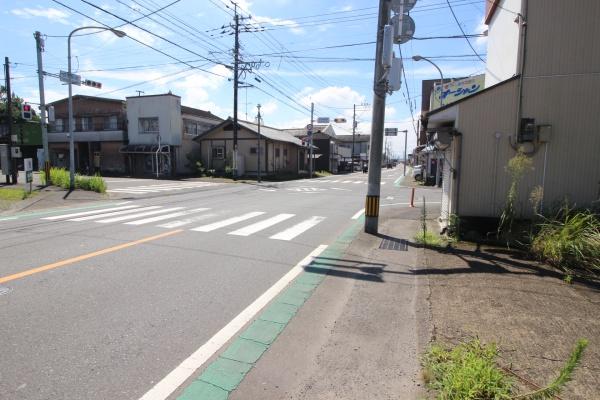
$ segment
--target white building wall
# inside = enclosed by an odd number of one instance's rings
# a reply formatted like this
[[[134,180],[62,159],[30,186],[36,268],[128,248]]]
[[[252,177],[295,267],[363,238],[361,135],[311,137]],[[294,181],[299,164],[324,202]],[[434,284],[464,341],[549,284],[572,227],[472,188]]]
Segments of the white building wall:
[[[143,134],[139,132],[139,118],[148,118],[159,117],[159,132],[162,144],[176,146],[181,145],[182,139],[182,123],[180,98],[178,96],[168,95],[128,97],[126,101],[128,125],[128,134],[130,144],[157,144],[157,134]]]
[[[517,73],[518,52],[519,42],[519,24],[514,22],[516,17],[515,13],[520,13],[522,0],[502,0],[495,12],[488,26],[487,55],[487,60],[485,82],[485,86],[489,87],[513,76]]]

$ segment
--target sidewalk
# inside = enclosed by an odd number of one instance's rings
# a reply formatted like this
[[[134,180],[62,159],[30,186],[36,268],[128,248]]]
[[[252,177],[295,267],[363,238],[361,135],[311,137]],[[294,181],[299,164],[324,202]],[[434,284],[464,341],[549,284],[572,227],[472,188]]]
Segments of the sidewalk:
[[[408,208],[388,208],[383,211],[380,221],[380,236],[367,235],[361,231],[339,259],[318,257],[312,266],[330,268],[323,281],[276,340],[229,398],[238,400],[253,399],[413,399],[424,395],[424,386],[420,378],[419,354],[429,342],[430,330],[426,276],[411,273],[417,260],[417,249],[397,240],[402,239],[412,240],[412,236],[418,225],[419,210]],[[379,249],[382,239],[391,239],[400,250]]]
[[[103,200],[108,200],[108,196],[94,192],[78,190],[70,192],[69,191],[58,187],[52,186],[42,187],[40,181],[39,172],[33,173],[33,191],[31,196],[21,201],[11,202],[13,204],[8,204],[8,208],[0,207],[0,215],[10,215],[19,212],[31,211],[50,208],[67,207]],[[4,183],[0,183],[0,188],[15,189],[23,189],[29,192],[29,184],[25,182],[25,174],[20,170],[18,184],[14,185],[8,185]]]

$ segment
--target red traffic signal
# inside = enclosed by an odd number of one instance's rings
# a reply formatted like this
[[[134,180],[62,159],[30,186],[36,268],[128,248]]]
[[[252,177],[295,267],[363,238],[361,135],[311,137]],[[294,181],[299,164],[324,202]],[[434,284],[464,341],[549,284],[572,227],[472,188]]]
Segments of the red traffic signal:
[[[99,82],[94,81],[90,80],[87,80],[83,81],[83,84],[87,86],[93,87],[99,89],[103,88],[102,87],[102,84]]]
[[[32,110],[31,105],[27,104],[22,104],[21,107],[21,115],[23,119],[27,120],[31,120],[32,118]]]

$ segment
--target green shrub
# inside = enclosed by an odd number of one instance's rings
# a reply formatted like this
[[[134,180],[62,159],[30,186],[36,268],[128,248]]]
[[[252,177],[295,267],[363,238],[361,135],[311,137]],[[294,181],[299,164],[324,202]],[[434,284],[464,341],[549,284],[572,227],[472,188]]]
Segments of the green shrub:
[[[539,231],[534,236],[530,250],[539,258],[567,271],[574,269],[584,269],[596,273],[600,272],[600,219],[590,211],[574,211],[565,206],[553,218],[546,218],[538,225]]]
[[[434,233],[429,231],[419,231],[414,237],[415,242],[422,245],[429,246],[439,246],[443,243],[440,237]]]
[[[17,188],[0,188],[0,200],[6,200],[13,201],[22,200],[28,197],[28,193],[23,189]]]
[[[75,176],[75,188],[84,190],[93,191],[100,193],[106,193],[106,184],[102,177],[98,175],[90,177],[77,174]],[[70,172],[63,168],[50,168],[50,176],[51,184],[61,187],[64,189],[70,189]]]
[[[512,382],[495,363],[497,352],[495,344],[483,345],[478,339],[467,343],[460,344],[452,349],[447,349],[435,343],[424,356],[424,364],[425,368],[424,375],[429,386],[438,392],[437,399],[450,400],[492,400],[511,399]]]

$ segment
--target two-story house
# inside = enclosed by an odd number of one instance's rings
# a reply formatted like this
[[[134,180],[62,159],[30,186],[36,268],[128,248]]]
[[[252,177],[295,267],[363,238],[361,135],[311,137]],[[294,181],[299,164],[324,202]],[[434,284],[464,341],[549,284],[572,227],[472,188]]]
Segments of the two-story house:
[[[120,152],[127,157],[129,171],[134,175],[170,176],[190,174],[194,173],[193,158],[195,153],[199,152],[199,146],[193,139],[222,121],[223,120],[209,112],[189,107],[182,106],[180,97],[171,93],[155,95],[126,97],[129,144],[121,147]]]
[[[126,166],[124,158],[119,152],[119,148],[127,142],[127,133],[125,103],[123,100],[111,99],[81,95],[73,95],[73,101],[75,169],[83,173],[121,174],[126,172]],[[48,130],[49,153],[51,165],[59,167],[69,168],[69,150],[68,99],[66,98],[47,104],[54,108],[55,119],[49,123]]]

